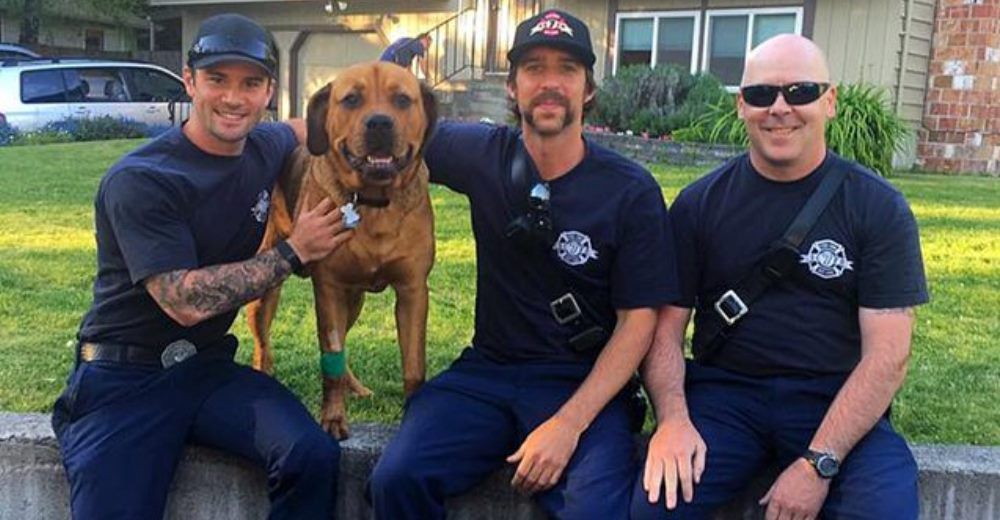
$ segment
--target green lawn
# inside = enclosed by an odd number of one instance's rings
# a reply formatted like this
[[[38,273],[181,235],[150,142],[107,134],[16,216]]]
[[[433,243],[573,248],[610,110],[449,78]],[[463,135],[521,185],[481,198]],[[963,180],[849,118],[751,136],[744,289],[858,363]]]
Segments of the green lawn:
[[[894,406],[895,424],[913,442],[1000,444],[1000,323],[1000,179],[899,174],[891,179],[908,197],[920,223],[924,255],[932,292],[932,303],[920,309],[909,378]],[[80,317],[89,304],[94,265],[92,198],[99,178],[111,162],[138,144],[137,140],[0,148],[0,344],[0,410],[49,411],[72,363],[72,342]],[[431,189],[436,214],[437,262],[431,277],[428,361],[430,375],[441,370],[471,338],[474,291],[474,251],[464,199],[438,187]],[[397,421],[400,415],[401,397],[399,363],[389,294],[369,296],[366,309],[348,340],[348,354],[355,373],[375,391],[374,399],[351,401],[353,421]],[[275,328],[277,375],[316,411],[320,390],[311,295],[307,281],[295,279],[287,283]],[[656,167],[654,171],[668,200],[705,170]],[[242,342],[238,358],[247,362],[252,348],[242,316],[234,327]]]

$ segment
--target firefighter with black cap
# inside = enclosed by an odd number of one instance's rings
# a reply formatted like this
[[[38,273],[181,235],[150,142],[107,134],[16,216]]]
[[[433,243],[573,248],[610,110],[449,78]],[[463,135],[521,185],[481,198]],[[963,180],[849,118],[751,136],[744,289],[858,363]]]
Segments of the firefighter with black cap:
[[[506,87],[519,124],[515,127],[440,122],[425,154],[431,180],[468,196],[476,245],[477,288],[473,342],[448,369],[426,383],[409,400],[398,433],[389,443],[372,474],[370,493],[377,519],[445,519],[445,499],[468,490],[507,463],[514,469],[512,487],[533,497],[553,519],[627,519],[633,478],[637,470],[633,430],[642,419],[629,384],[653,337],[657,308],[677,297],[673,246],[667,211],[659,186],[643,167],[583,137],[583,117],[594,101],[594,56],[587,25],[568,13],[550,9],[519,24],[508,57],[511,67]]]
[[[290,237],[273,249],[258,252],[268,215],[271,189],[287,157],[304,139],[304,122],[260,123],[275,88],[277,52],[273,37],[253,20],[228,13],[204,20],[195,37],[182,75],[193,105],[189,120],[123,157],[102,177],[94,203],[98,264],[92,303],[79,328],[74,363],[65,389],[55,404],[52,421],[69,481],[72,516],[76,519],[162,519],[173,474],[186,443],[206,445],[244,457],[266,469],[272,519],[332,518],[340,453],[338,443],[325,433],[294,394],[273,379],[233,361],[238,341],[228,331],[240,307],[288,277],[294,267],[328,255],[350,237],[329,200],[301,214]]]

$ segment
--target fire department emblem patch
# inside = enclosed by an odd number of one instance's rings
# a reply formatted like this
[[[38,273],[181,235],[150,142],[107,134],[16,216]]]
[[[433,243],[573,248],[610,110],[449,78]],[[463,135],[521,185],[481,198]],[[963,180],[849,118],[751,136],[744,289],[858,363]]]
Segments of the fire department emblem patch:
[[[811,273],[823,279],[831,279],[839,277],[847,270],[853,270],[853,262],[847,259],[845,249],[841,244],[829,239],[824,239],[814,242],[811,246],[808,253],[800,256],[800,264],[807,264]]]
[[[251,207],[250,211],[257,222],[264,223],[268,216],[270,202],[269,198],[269,194],[266,190],[262,190],[258,195],[256,203]]]
[[[553,246],[553,248],[561,260],[567,264],[573,266],[577,266],[585,264],[589,260],[598,258],[598,252],[593,248],[590,237],[578,231],[563,231]]]

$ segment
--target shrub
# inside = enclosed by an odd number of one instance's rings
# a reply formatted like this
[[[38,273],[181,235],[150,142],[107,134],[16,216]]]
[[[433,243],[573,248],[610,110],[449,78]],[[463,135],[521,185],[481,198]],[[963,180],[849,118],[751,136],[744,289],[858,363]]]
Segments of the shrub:
[[[713,102],[725,96],[725,92],[718,80],[709,75],[692,76],[684,69],[675,65],[667,65],[654,68],[646,66],[631,66],[621,69],[616,76],[605,81],[598,93],[597,105],[590,118],[591,123],[609,128],[615,131],[631,131],[635,133],[647,133],[654,136],[667,135],[677,128],[689,126],[697,115],[703,111],[706,104]]]
[[[865,84],[851,84],[838,87],[837,114],[826,126],[827,147],[844,157],[856,161],[884,176],[891,172],[893,154],[901,149],[910,131],[903,120],[896,114],[888,103],[885,89]],[[735,97],[729,97],[722,102],[714,104],[690,126],[674,132],[674,139],[681,141],[747,146],[748,142],[745,127],[737,115],[735,107]]]
[[[5,120],[0,122],[0,146],[4,146],[8,145],[17,138],[18,134],[17,130],[11,126]]]
[[[124,118],[117,118],[110,116],[103,116],[93,118],[69,118],[59,121],[50,123],[44,126],[41,131],[65,132],[73,136],[74,141],[88,141],[147,137],[147,124]]]
[[[23,132],[5,123],[0,124],[0,146],[36,145],[80,141],[87,141],[152,137],[170,128],[164,125],[151,126],[130,119],[103,116],[94,118],[69,118],[49,123],[34,131]]]
[[[892,159],[895,152],[901,151],[910,131],[906,124],[895,112],[888,103],[889,96],[884,88],[861,84],[842,86],[838,91],[837,116],[827,127],[826,134],[828,146],[842,156],[856,161],[885,176],[892,172]]]
[[[749,143],[744,124],[738,117],[734,95],[725,97],[707,106],[704,112],[694,120],[690,126],[679,129],[672,134],[673,139],[684,142],[692,142],[735,145],[745,147]]]

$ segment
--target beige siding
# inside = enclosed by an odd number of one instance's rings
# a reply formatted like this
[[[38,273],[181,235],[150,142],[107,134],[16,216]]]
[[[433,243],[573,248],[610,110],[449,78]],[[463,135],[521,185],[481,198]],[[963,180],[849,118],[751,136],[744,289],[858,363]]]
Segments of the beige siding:
[[[893,85],[897,76],[898,56],[902,26],[902,2],[898,0],[827,0],[818,2],[813,35],[816,42],[826,51],[834,80],[844,82],[868,82],[889,87]]]
[[[904,119],[913,124],[920,123],[924,103],[934,12],[934,0],[822,0],[817,3],[814,32],[814,39],[827,53],[833,78],[837,82],[866,82],[885,87],[891,92],[893,104]]]
[[[700,9],[701,5],[701,0],[668,0],[664,1],[644,0],[620,0],[618,7],[619,11],[655,11]]]
[[[608,2],[604,0],[562,0],[556,1],[542,2],[542,9],[551,7],[566,10],[579,18],[588,25],[597,60],[595,64],[595,78],[604,78],[605,63],[607,57],[608,45],[607,36],[614,26],[608,28]]]
[[[912,0],[907,2],[908,16],[904,16],[904,24],[909,23],[903,44],[902,68],[898,82],[897,111],[902,117],[916,126],[920,124],[924,112],[930,60],[932,53],[931,47],[933,34],[935,7],[935,0]]]

